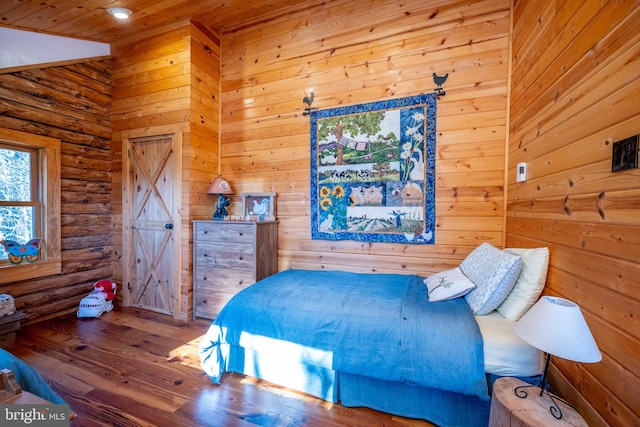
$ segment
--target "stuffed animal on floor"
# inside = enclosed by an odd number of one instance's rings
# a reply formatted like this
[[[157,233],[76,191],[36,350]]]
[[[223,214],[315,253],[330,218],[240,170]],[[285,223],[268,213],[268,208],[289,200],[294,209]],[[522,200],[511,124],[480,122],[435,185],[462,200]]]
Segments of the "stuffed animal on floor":
[[[112,301],[115,297],[116,287],[116,283],[109,280],[104,279],[98,281],[94,283],[94,291],[100,293],[104,296],[106,301]]]
[[[15,312],[15,308],[14,299],[11,295],[7,294],[0,294],[0,317],[13,314]]]
[[[80,318],[89,317],[98,317],[105,312],[109,312],[113,310],[113,301],[115,298],[117,284],[105,278],[94,283],[94,289],[85,297],[80,302],[79,309],[76,315]]]

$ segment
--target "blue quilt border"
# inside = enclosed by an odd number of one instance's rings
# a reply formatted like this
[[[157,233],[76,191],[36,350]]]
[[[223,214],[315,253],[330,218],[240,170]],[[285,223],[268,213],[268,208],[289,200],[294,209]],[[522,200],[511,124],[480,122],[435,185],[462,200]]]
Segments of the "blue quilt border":
[[[436,94],[421,94],[413,96],[322,110],[313,110],[310,114],[310,132],[311,148],[310,152],[311,166],[310,192],[311,200],[311,232],[313,240],[352,240],[356,241],[421,244],[435,244],[436,211],[435,198],[435,157],[436,135]],[[317,166],[318,168],[318,119],[360,113],[419,106],[424,104],[426,121],[425,149],[425,181],[423,186],[425,203],[424,208],[424,228],[422,232],[413,236],[401,233],[385,233],[340,232],[336,231],[326,232],[320,230],[319,197]]]

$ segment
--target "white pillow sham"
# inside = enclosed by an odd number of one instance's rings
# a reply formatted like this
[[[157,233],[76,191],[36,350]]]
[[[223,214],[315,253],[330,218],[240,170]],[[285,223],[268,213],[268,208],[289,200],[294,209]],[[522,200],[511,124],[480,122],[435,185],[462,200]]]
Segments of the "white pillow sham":
[[[423,281],[428,290],[429,301],[432,302],[447,300],[457,298],[463,296],[476,287],[475,284],[463,274],[459,267],[436,273],[428,277]]]
[[[506,319],[512,321],[517,321],[528,311],[539,298],[545,285],[549,261],[549,250],[545,247],[540,248],[507,248],[503,250],[505,252],[522,257],[523,267],[512,290],[501,304],[497,307],[496,311]]]

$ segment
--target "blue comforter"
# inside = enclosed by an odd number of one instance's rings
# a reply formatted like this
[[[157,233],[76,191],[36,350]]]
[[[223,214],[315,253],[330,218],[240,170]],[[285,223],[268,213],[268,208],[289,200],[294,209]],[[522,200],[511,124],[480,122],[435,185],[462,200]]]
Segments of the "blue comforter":
[[[249,337],[267,337],[307,348],[311,359],[309,365],[321,365],[342,372],[384,380],[400,382],[488,398],[484,368],[482,336],[469,308],[462,298],[429,304],[427,290],[421,277],[412,275],[366,274],[331,271],[286,270],[256,283],[235,295],[218,315],[200,344],[201,366],[215,383],[219,382],[228,365],[229,345],[251,345]],[[313,357],[319,353],[330,357]]]

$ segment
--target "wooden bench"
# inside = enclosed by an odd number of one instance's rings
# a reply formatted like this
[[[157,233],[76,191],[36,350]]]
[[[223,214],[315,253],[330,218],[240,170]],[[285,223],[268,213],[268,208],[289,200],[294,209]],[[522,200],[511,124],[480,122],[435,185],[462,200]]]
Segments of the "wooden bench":
[[[15,311],[13,314],[0,317],[0,348],[8,348],[12,347],[15,343],[15,334],[20,328],[20,321],[26,317],[22,311]]]

